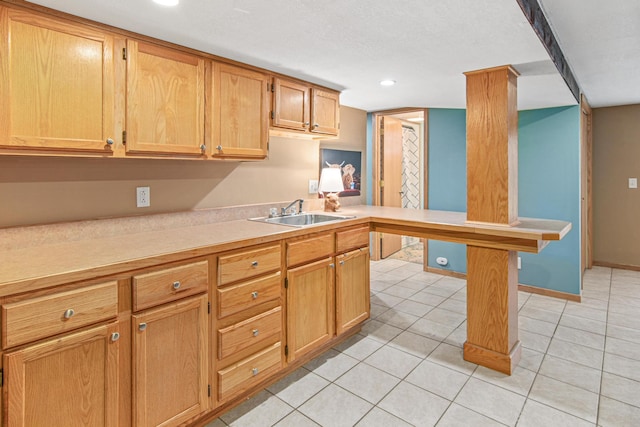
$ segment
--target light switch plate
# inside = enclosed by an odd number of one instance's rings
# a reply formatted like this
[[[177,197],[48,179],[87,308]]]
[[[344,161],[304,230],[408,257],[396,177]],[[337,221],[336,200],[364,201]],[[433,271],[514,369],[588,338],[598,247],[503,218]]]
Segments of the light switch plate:
[[[629,178],[628,183],[628,188],[631,189],[637,189],[638,187],[638,183],[637,178]]]
[[[308,183],[308,193],[311,194],[317,194],[318,192],[318,180],[310,179]]]

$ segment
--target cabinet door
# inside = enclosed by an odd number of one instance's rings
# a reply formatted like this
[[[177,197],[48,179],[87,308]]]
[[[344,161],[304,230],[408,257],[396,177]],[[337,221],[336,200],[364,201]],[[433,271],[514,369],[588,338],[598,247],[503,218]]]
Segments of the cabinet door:
[[[27,347],[4,355],[7,420],[7,425],[12,427],[27,426],[118,426],[118,343],[117,325],[113,324],[93,328],[89,330],[72,334]]]
[[[306,85],[278,78],[274,78],[274,103],[273,126],[295,130],[304,131],[308,129],[310,124],[310,100],[309,98],[310,88]]]
[[[202,413],[209,408],[208,385],[207,328],[207,294],[164,305],[133,316],[132,328],[133,342],[133,418],[135,426],[174,426]]]
[[[0,146],[7,148],[111,153],[111,146],[108,142],[114,138],[114,94],[113,41],[111,36],[85,27],[42,17],[32,13],[0,7],[0,123]]]
[[[369,318],[370,312],[369,255],[369,249],[366,247],[361,249],[355,250],[337,257],[336,290],[336,331],[338,335]]]
[[[287,331],[288,361],[292,361],[309,352],[333,338],[334,334],[334,286],[335,268],[332,257],[293,269],[287,271]]]
[[[135,40],[127,40],[127,94],[126,129],[127,133],[126,148],[128,153],[174,154],[202,155],[206,149],[204,137],[205,60],[195,55]]]
[[[265,158],[267,154],[269,88],[267,74],[226,64],[214,64],[214,105],[213,156],[223,158],[245,158],[254,159]]]
[[[325,134],[338,135],[339,131],[339,93],[315,89],[311,89],[312,100],[311,115],[311,132]]]

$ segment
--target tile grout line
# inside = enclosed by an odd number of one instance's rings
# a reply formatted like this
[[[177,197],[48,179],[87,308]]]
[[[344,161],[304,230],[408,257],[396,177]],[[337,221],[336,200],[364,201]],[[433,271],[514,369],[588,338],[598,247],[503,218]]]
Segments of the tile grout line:
[[[599,425],[600,419],[600,410],[603,387],[605,357],[606,357],[607,334],[609,330],[609,312],[611,301],[612,284],[613,276],[613,269],[610,269],[609,274],[609,285],[608,287],[609,291],[608,295],[606,316],[605,327],[605,337],[604,342],[603,357],[601,367],[600,385],[599,389],[598,398],[598,403],[596,413],[596,424]]]

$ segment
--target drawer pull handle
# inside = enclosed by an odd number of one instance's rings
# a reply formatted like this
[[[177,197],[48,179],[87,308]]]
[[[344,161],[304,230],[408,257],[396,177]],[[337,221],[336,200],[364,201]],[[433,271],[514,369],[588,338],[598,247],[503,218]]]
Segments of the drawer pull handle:
[[[179,289],[181,285],[180,281],[176,281],[172,283],[174,284],[172,285],[174,290],[178,290]]]
[[[259,331],[258,329],[254,329],[252,332],[252,334],[255,338],[256,337],[259,335]]]
[[[258,261],[253,261],[251,264],[251,266],[255,268],[256,267],[258,267],[258,263],[259,265]]]
[[[251,295],[252,299],[254,299],[254,300],[258,298],[258,292],[256,291],[252,292]]]
[[[76,312],[72,309],[67,309],[64,313],[64,318],[66,319],[70,319],[75,313]]]
[[[119,340],[120,336],[121,335],[117,332],[115,332],[111,334],[111,341],[114,342]]]
[[[140,323],[139,326],[139,330],[142,331],[146,330],[147,326],[147,324],[145,323]]]
[[[254,376],[258,375],[259,371],[259,369],[257,368],[253,368],[252,371],[252,375]]]

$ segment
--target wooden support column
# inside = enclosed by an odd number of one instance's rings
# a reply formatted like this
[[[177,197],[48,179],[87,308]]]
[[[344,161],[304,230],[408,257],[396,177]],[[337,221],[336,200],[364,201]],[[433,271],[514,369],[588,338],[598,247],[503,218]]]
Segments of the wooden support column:
[[[492,224],[508,228],[518,224],[517,189],[517,138],[518,126],[517,97],[517,73],[510,65],[465,73],[467,81],[467,224]],[[518,337],[518,293],[517,252],[508,250],[484,248],[468,245],[467,250],[467,340],[464,346],[464,359],[510,375],[520,359],[521,349]]]

